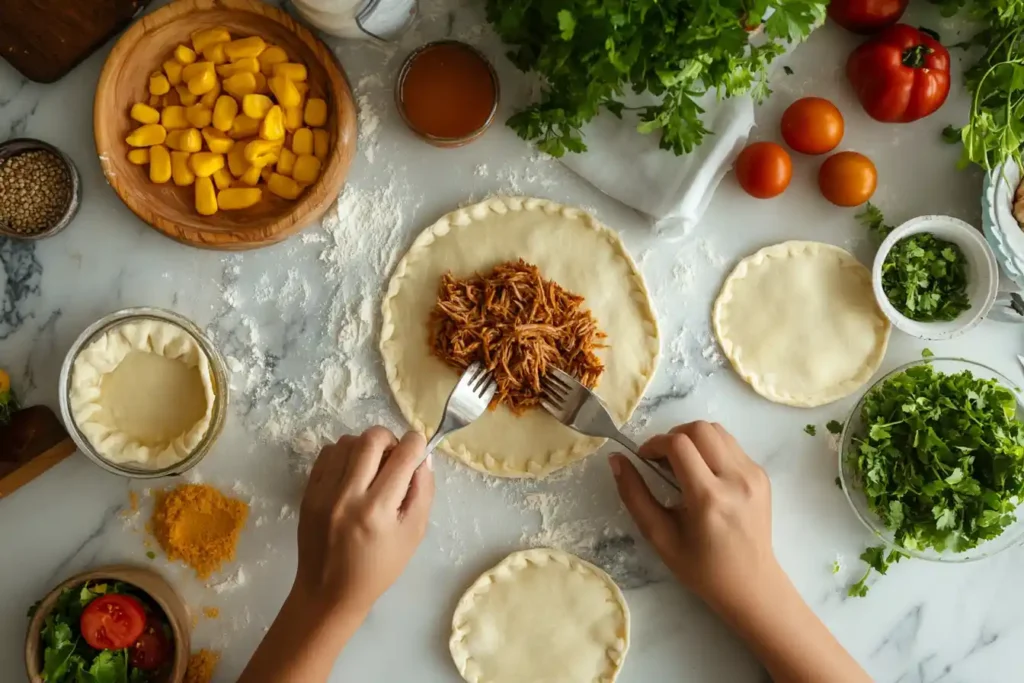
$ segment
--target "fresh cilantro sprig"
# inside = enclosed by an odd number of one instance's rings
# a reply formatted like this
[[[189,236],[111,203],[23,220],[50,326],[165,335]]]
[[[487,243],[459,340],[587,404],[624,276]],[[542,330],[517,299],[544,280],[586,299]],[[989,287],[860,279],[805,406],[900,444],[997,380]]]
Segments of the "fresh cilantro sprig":
[[[925,363],[893,376],[866,396],[861,412],[865,432],[856,442],[852,465],[866,497],[868,507],[894,535],[895,544],[907,550],[965,551],[999,536],[1016,518],[1016,508],[1024,494],[1024,425],[1016,419],[1017,404],[1013,393],[993,380],[977,378],[969,371],[946,374]],[[885,553],[883,548],[869,548],[861,558],[881,574],[901,553]],[[866,591],[864,579],[849,590],[851,595],[863,595]]]
[[[809,424],[804,427],[803,432],[811,436],[816,436],[817,430],[816,426],[812,424]]]
[[[863,225],[881,242],[895,227],[885,223],[883,214],[879,208],[870,202],[868,202],[863,210],[855,215],[855,218]]]
[[[824,20],[826,3],[821,0],[487,0],[487,17],[502,40],[512,48],[507,56],[523,72],[535,72],[545,80],[540,101],[514,114],[507,122],[522,138],[535,141],[539,149],[556,157],[585,150],[582,128],[603,110],[621,118],[627,109],[637,116],[637,130],[642,133],[660,132],[660,146],[678,155],[691,152],[710,131],[705,127],[697,98],[713,90],[720,98],[749,93],[759,102],[769,95],[768,66],[785,51],[785,43],[804,39]],[[624,100],[628,92],[654,95],[658,103],[628,108]],[[763,41],[756,45],[749,44],[749,27],[763,26]]]

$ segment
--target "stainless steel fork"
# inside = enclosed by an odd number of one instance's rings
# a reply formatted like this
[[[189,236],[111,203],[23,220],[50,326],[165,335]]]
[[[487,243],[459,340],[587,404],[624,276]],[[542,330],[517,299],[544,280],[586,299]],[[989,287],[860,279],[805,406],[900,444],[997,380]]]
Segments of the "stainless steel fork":
[[[434,450],[444,438],[456,431],[465,427],[483,415],[497,391],[497,385],[490,372],[478,361],[468,366],[455,386],[448,398],[440,424],[426,445],[424,458]]]
[[[639,446],[618,429],[600,398],[577,380],[563,371],[554,369],[541,380],[543,393],[542,406],[545,410],[563,424],[580,433],[590,436],[612,439],[626,448],[642,463],[668,484],[676,490],[680,490],[678,483],[658,465],[640,456],[638,452]]]

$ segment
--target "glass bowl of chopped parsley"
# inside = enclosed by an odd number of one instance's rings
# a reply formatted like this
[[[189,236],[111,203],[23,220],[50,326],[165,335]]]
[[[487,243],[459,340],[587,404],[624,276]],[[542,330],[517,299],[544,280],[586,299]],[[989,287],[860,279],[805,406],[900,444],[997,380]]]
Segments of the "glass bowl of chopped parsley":
[[[916,558],[948,562],[965,562],[983,559],[1024,541],[1024,520],[1018,520],[1016,509],[1024,495],[1024,410],[1019,385],[990,367],[960,358],[931,358],[902,365],[878,380],[858,402],[842,433],[839,464],[841,486],[857,517],[891,549]]]
[[[879,247],[872,270],[874,292],[882,311],[897,328],[915,337],[932,340],[942,340],[954,337],[972,328],[988,314],[998,293],[999,270],[994,253],[982,234],[964,221],[947,216],[922,216],[909,221],[891,231]]]

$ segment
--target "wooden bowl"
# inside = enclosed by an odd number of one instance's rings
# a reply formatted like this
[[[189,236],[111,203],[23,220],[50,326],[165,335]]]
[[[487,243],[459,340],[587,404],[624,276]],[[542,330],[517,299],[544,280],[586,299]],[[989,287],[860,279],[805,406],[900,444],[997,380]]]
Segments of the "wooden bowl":
[[[131,565],[111,565],[75,575],[55,587],[40,603],[29,624],[25,647],[25,660],[29,683],[42,683],[40,664],[43,656],[40,635],[45,620],[63,589],[79,586],[88,581],[105,581],[112,580],[130,584],[146,593],[165,613],[172,632],[175,649],[171,671],[167,678],[159,683],[180,683],[184,680],[191,649],[189,628],[190,620],[185,604],[173,588],[161,575],[150,569]]]
[[[339,64],[326,46],[283,11],[254,0],[178,0],[141,18],[122,35],[106,60],[97,88],[94,103],[94,133],[97,150],[106,179],[121,199],[139,218],[169,237],[192,246],[226,250],[250,249],[277,243],[317,220],[335,199],[345,179],[356,146],[356,112],[351,92]],[[149,182],[147,166],[136,166],[128,161],[126,135],[139,125],[128,117],[132,103],[148,100],[148,74],[159,70],[176,45],[189,42],[192,31],[223,25],[239,37],[258,35],[284,49],[292,60],[303,62],[308,70],[309,97],[322,97],[329,103],[327,128],[331,135],[331,149],[320,176],[295,202],[272,195],[263,184],[263,198],[258,205],[242,211],[222,211],[204,218],[194,208],[194,188]]]

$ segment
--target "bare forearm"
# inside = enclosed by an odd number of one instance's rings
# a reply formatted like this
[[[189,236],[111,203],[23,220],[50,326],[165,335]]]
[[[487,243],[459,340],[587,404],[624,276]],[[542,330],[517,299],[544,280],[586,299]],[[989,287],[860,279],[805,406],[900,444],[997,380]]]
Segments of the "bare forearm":
[[[249,662],[238,683],[317,683],[326,681],[339,654],[363,621],[365,614],[353,609],[342,609],[326,615],[312,600],[293,589],[267,634]]]
[[[778,573],[774,573],[740,609],[734,605],[724,605],[719,608],[720,614],[746,642],[768,671],[775,683],[816,683],[822,681],[833,683],[871,683],[870,677],[834,637],[803,600],[780,568]]]

